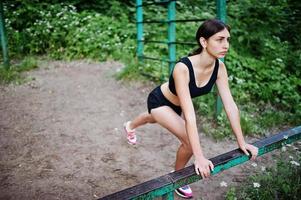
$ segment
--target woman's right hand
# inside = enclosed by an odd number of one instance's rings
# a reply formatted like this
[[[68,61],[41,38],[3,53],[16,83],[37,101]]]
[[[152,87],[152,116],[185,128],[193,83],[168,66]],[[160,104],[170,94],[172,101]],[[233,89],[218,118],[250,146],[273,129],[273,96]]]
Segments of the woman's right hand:
[[[196,175],[201,175],[203,179],[206,178],[208,178],[210,175],[210,171],[213,171],[214,167],[213,163],[209,160],[204,157],[198,157],[197,159],[196,157],[194,164],[196,173],[198,174]]]

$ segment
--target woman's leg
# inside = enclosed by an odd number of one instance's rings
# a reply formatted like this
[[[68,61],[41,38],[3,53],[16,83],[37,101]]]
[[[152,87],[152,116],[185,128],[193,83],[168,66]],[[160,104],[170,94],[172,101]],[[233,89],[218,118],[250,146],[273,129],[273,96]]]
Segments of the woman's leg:
[[[193,153],[190,145],[187,133],[186,134],[185,121],[180,116],[169,107],[167,106],[163,106],[151,110],[151,114],[154,120],[159,124],[170,131],[172,133],[180,140],[182,144],[180,146],[177,152],[175,167],[175,170],[183,169],[191,157]]]
[[[127,128],[132,129],[134,129],[138,127],[147,123],[155,123],[155,121],[151,114],[147,113],[149,112],[145,112],[143,113],[142,113],[135,118],[129,123],[129,127]]]

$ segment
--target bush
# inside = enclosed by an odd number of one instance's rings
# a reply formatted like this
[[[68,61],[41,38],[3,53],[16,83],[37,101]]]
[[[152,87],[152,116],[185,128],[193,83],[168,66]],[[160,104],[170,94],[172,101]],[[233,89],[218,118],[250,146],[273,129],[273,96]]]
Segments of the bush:
[[[299,200],[301,197],[301,169],[300,165],[301,161],[301,155],[295,150],[291,150],[292,148],[299,148],[295,146],[288,145],[288,146],[284,148],[289,148],[290,150],[289,152],[282,152],[278,158],[277,156],[277,161],[276,166],[268,168],[256,175],[251,176],[247,179],[245,183],[240,186],[236,188],[232,188],[227,192],[226,197],[227,200],[239,199],[248,200],[254,199],[271,200],[277,199],[282,200],[290,199],[295,200]]]
[[[296,1],[290,0],[265,1],[244,0],[240,1],[231,1],[227,4],[228,12],[228,21],[231,26],[231,48],[225,62],[227,66],[231,91],[235,100],[243,111],[242,118],[242,127],[247,134],[252,133],[262,134],[262,128],[273,128],[273,126],[296,125],[301,123],[301,70],[300,35],[298,29],[300,25],[300,4]],[[169,70],[167,62],[154,62],[146,59],[143,64],[138,64],[135,54],[136,44],[135,15],[135,8],[132,1],[110,1],[106,4],[97,1],[69,0],[62,2],[56,0],[52,1],[27,1],[5,1],[4,6],[10,55],[15,58],[27,55],[45,55],[57,59],[71,59],[90,58],[103,61],[113,59],[123,61],[128,67],[122,75],[128,77],[136,77],[147,74],[148,78],[158,83],[168,79]],[[177,1],[177,19],[187,19],[193,16],[200,18],[215,18],[215,1],[186,1]],[[201,22],[190,22],[188,23],[177,23],[177,41],[188,42],[195,42],[194,33]],[[167,40],[167,29],[166,24],[161,25],[148,24],[144,25],[144,39],[149,40]],[[214,110],[215,98],[213,94],[194,100],[198,112],[207,116],[214,117]],[[167,44],[145,43],[144,48],[145,55],[168,60]],[[144,8],[144,20],[159,19],[165,20],[167,16],[166,6],[150,6]],[[217,124],[213,123],[208,119],[208,123],[204,129],[218,131],[218,137],[230,135],[231,130],[226,123],[226,118],[223,114],[218,120],[222,130],[217,129]],[[196,46],[177,45],[177,59],[186,55]],[[278,117],[271,117],[271,113],[277,113]],[[7,74],[8,78],[14,75]]]

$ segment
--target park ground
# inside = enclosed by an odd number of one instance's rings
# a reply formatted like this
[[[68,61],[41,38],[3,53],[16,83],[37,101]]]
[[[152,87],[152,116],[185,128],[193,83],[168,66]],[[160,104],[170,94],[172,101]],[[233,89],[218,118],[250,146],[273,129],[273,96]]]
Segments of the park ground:
[[[13,84],[0,86],[0,199],[6,200],[31,199],[96,199],[109,194],[160,176],[170,172],[173,168],[177,148],[180,144],[175,137],[166,130],[155,124],[145,126],[137,130],[138,138],[138,145],[132,146],[126,142],[122,126],[124,122],[131,119],[141,112],[146,111],[146,101],[147,95],[155,85],[150,83],[118,81],[114,75],[123,68],[123,64],[113,61],[101,63],[80,60],[71,62],[59,61],[39,61],[39,68],[24,74],[30,80],[20,85]],[[251,161],[191,185],[196,199],[213,200],[224,199],[225,194],[229,187],[241,184],[247,176],[260,171],[263,166],[271,161],[271,155],[258,158],[256,162]],[[203,134],[200,126],[200,135],[202,147],[206,156],[210,158],[237,148],[236,142],[228,139],[216,142],[211,138]],[[249,142],[254,142],[259,138],[245,138]]]

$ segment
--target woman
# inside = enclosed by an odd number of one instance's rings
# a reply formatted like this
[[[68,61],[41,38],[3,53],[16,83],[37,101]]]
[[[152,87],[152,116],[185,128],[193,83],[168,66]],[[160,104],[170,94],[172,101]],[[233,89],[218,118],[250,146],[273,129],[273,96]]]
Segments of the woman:
[[[197,29],[196,38],[199,48],[189,56],[181,59],[175,66],[170,76],[169,81],[157,87],[149,94],[147,102],[148,108],[148,112],[143,113],[131,121],[126,122],[124,126],[128,141],[131,145],[136,143],[135,129],[138,127],[147,123],[157,123],[167,129],[179,139],[181,143],[176,155],[175,170],[183,169],[193,154],[195,159],[194,164],[196,173],[206,179],[214,167],[211,161],[207,159],[204,155],[201,147],[197,128],[195,112],[192,101],[192,98],[206,94],[210,92],[214,84],[216,84],[233,131],[236,137],[239,148],[246,154],[251,151],[253,161],[258,153],[258,148],[245,142],[241,129],[239,111],[234,101],[229,88],[227,71],[224,63],[217,59],[222,58],[227,54],[229,48],[230,28],[220,20],[212,19],[206,21]],[[185,198],[192,198],[192,192],[189,186],[185,186],[176,190],[176,193]]]

